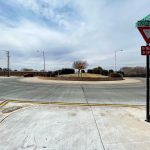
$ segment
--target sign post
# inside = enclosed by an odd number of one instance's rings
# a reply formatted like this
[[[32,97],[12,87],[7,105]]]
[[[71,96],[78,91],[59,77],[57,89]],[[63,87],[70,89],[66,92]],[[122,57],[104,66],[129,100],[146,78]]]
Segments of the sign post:
[[[147,44],[147,46],[142,46],[141,49],[141,54],[146,56],[146,121],[149,122],[150,122],[150,114],[149,110],[150,111],[149,107],[150,107],[150,81],[149,79],[150,75],[150,62],[149,58],[150,54],[150,45],[149,47],[150,41],[150,15],[147,16],[141,20],[136,23],[136,25],[139,31],[143,37]]]
[[[150,68],[149,63],[149,55],[146,56],[147,70],[147,97],[146,95],[147,99],[147,104],[146,108],[147,110],[146,117],[146,121],[149,122],[150,122],[149,108],[149,98],[150,94],[148,93],[150,93],[150,89],[149,78],[149,72]]]

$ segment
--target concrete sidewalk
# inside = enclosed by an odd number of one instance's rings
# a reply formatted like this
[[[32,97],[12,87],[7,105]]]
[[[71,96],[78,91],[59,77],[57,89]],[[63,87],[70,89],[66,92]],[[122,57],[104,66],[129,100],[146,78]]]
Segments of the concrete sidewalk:
[[[150,146],[150,124],[144,121],[145,117],[145,108],[142,106],[127,107],[103,106],[99,107],[77,106],[65,106],[47,105],[35,104],[23,103],[25,104],[17,103],[7,103],[0,111],[0,150],[19,150],[23,149],[30,150],[72,150],[149,150]]]

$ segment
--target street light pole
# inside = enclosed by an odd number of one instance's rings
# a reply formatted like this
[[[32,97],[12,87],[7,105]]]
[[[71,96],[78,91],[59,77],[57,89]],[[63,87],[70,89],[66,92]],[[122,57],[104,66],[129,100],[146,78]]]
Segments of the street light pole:
[[[7,74],[8,72],[7,76],[10,77],[10,52],[6,50],[0,50],[6,52],[7,58]]]
[[[8,51],[6,51],[7,57],[7,67],[8,73],[8,77],[10,77],[10,52]]]
[[[44,64],[44,68],[43,72],[45,72],[45,52],[43,50],[43,56]]]
[[[45,52],[43,51],[39,51],[39,50],[36,52],[42,52],[43,58],[43,72],[45,72],[45,60],[46,62],[45,56]]]
[[[116,50],[115,53],[115,71],[117,71],[117,52],[124,51],[122,50]]]
[[[117,67],[116,66],[116,55],[117,51],[115,51],[115,72]]]

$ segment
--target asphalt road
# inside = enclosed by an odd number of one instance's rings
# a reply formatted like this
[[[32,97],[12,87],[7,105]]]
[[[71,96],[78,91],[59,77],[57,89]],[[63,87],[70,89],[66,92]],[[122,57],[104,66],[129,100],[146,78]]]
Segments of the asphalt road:
[[[38,101],[59,102],[64,102],[91,103],[113,104],[145,104],[145,95],[146,91],[145,86],[145,79],[141,79],[140,78],[141,82],[137,83],[109,85],[77,85],[51,84],[31,83],[27,83],[18,81],[19,78],[0,78],[0,99],[3,100],[13,99],[16,100],[25,100]]]

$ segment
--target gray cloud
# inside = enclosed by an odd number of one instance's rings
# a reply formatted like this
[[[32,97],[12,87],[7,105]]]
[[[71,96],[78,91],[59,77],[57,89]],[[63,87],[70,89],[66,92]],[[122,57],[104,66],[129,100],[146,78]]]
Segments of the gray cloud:
[[[36,52],[38,50],[44,50],[46,55],[47,65],[48,70],[56,68],[71,66],[73,61],[80,59],[87,60],[90,67],[98,65],[109,68],[114,68],[114,50],[124,49],[124,52],[118,53],[118,67],[129,65],[133,66],[140,65],[144,65],[145,61],[144,57],[140,56],[140,46],[145,43],[135,27],[135,22],[149,13],[149,0],[144,0],[138,3],[136,0],[128,1],[130,0],[120,1],[118,0],[111,2],[107,0],[92,0],[94,1],[80,0],[73,1],[69,0],[62,0],[61,2],[57,0],[45,0],[39,2],[35,0],[26,1],[22,0],[9,0],[9,2],[14,4],[8,7],[22,7],[22,12],[19,18],[19,20],[12,24],[8,16],[0,15],[0,20],[4,20],[0,24],[0,36],[1,34],[0,43],[1,49],[6,49],[11,51],[11,68],[19,68],[28,67],[37,69],[41,69],[43,64],[42,55]],[[4,13],[8,9],[3,9]],[[5,4],[7,7],[8,3]]]

